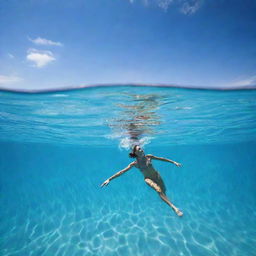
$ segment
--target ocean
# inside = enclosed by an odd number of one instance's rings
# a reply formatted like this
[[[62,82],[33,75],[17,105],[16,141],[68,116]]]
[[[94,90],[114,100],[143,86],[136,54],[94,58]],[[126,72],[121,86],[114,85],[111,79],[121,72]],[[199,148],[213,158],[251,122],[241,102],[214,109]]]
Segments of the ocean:
[[[57,91],[30,94],[0,91],[0,256],[7,256],[127,256],[153,256],[251,256],[256,255],[256,90],[244,90],[224,91],[155,87],[118,86]],[[182,164],[180,168],[170,163],[152,160],[154,167],[160,174],[165,184],[169,200],[184,212],[183,217],[178,217],[159,197],[157,193],[144,182],[144,177],[135,167],[110,182],[108,186],[101,188],[102,182],[125,167],[134,160],[128,157],[131,147],[136,144],[141,145],[146,153],[171,159]]]

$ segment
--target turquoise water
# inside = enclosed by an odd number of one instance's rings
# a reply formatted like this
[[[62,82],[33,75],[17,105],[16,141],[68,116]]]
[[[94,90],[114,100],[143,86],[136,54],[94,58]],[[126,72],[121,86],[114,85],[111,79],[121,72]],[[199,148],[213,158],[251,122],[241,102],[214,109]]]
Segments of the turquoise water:
[[[256,255],[256,91],[216,91],[142,87],[109,87],[36,94],[23,94],[0,91],[0,255],[9,256],[32,256],[127,255],[158,255],[209,256],[207,255],[251,256]],[[168,198],[185,213],[182,218],[177,217],[169,207],[161,201],[156,193],[146,185],[140,172],[134,168],[113,181],[105,189],[98,186],[108,177],[125,167],[132,161],[128,156],[129,148],[134,142],[134,135],[147,153],[170,158],[183,164],[182,169],[165,162],[153,161],[154,166],[160,173],[166,185]]]

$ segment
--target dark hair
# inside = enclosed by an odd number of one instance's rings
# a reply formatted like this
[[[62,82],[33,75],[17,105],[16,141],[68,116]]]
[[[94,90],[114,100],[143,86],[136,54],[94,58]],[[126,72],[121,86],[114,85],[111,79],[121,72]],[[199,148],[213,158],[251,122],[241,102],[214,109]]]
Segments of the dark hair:
[[[135,155],[136,147],[138,145],[135,145],[132,150],[133,151],[129,153],[129,157],[134,158],[136,158],[136,153]]]

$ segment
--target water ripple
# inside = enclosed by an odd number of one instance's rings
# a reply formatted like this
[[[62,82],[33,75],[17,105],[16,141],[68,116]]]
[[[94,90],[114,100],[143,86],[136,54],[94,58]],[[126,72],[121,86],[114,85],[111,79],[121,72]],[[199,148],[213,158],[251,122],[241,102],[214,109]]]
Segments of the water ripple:
[[[98,88],[60,93],[56,92],[45,94],[17,94],[5,92],[0,92],[0,127],[1,131],[0,140],[10,139],[16,141],[43,142],[77,144],[112,145],[114,140],[118,144],[137,136],[140,139],[151,138],[152,143],[173,144],[223,143],[249,141],[256,141],[256,91],[231,91],[227,92],[191,90],[172,88],[162,88],[111,87],[107,88]]]

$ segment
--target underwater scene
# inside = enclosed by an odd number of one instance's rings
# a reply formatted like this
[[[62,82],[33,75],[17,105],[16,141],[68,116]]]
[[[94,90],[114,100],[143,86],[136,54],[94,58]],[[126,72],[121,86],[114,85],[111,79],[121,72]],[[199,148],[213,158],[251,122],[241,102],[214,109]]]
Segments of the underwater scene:
[[[112,86],[40,93],[17,93],[0,90],[0,256],[7,256],[187,256],[256,256],[256,90],[245,90],[223,91],[156,87]],[[184,214],[181,218],[159,197],[158,192],[144,181],[143,173],[135,165],[105,186],[100,187],[104,181],[125,168],[136,159],[128,157],[135,144],[140,146],[146,154],[173,160],[176,164],[152,158],[152,164],[159,173],[166,189],[166,197]]]

